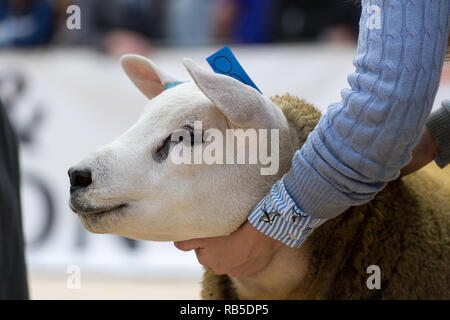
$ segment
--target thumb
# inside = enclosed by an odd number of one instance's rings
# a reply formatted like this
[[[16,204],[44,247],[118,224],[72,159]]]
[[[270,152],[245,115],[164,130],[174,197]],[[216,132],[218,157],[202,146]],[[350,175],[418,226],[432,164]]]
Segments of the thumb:
[[[204,248],[204,244],[202,239],[190,239],[192,240],[178,241],[174,242],[175,247],[183,251],[189,251],[195,249],[202,249]]]

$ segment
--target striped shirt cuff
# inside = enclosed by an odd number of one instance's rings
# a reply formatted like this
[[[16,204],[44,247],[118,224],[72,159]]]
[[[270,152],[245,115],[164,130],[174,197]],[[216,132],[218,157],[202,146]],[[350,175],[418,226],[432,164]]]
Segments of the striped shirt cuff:
[[[285,187],[283,176],[272,188],[270,193],[265,197],[259,203],[252,211],[248,220],[255,228],[264,234],[272,238],[280,241],[290,247],[298,248],[315,228],[320,225],[328,219],[313,218],[309,216],[304,212],[298,208],[293,200],[289,195]]]

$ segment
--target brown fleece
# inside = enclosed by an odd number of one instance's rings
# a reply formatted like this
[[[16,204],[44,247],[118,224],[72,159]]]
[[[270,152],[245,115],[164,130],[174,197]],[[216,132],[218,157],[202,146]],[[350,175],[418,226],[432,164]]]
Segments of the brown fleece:
[[[302,244],[307,247],[311,259],[307,274],[297,288],[290,294],[289,299],[450,299],[450,167],[441,170],[433,164],[411,175],[391,183],[370,202],[362,206],[352,207],[337,217],[323,224]],[[320,119],[320,113],[305,101],[289,95],[271,98],[282,109],[290,124],[295,125],[301,144]],[[238,299],[228,276],[216,276],[210,268],[205,268],[201,295],[203,299]],[[366,283],[369,276],[366,272],[369,265],[379,265],[381,272],[381,289],[368,290]]]

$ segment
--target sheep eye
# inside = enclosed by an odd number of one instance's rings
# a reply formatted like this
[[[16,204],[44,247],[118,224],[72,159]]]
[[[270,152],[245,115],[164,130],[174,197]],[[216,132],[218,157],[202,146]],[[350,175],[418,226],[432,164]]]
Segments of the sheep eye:
[[[161,146],[158,147],[155,152],[152,156],[155,161],[160,163],[167,159],[168,155],[169,155],[171,143],[176,144],[183,142],[183,138],[182,138],[178,141],[173,141],[171,140],[172,136],[168,136],[164,141]],[[190,144],[192,149],[194,148],[195,144],[195,133],[194,128],[188,125],[182,127],[182,129],[187,130],[190,134]],[[202,143],[204,142],[203,137],[203,132],[199,133],[196,134],[201,134],[202,138]]]
[[[190,141],[191,147],[192,149],[195,145],[195,135],[201,135],[202,139],[202,144],[204,141],[204,135],[203,131],[201,132],[195,132],[195,130],[192,126],[188,125],[182,126],[184,127],[182,128],[186,130],[190,133]]]
[[[156,151],[152,156],[155,161],[160,163],[167,159],[170,149],[171,138],[170,136],[166,138],[163,143]]]

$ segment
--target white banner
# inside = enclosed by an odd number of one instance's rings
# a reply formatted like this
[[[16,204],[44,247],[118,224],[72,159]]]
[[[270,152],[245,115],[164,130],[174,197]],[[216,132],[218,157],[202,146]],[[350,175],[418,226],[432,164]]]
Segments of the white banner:
[[[183,253],[174,248],[172,243],[134,241],[111,235],[94,235],[83,229],[76,216],[69,208],[69,180],[66,171],[92,151],[117,137],[137,120],[146,99],[133,86],[122,71],[118,60],[90,51],[51,50],[47,51],[0,51],[0,93],[7,106],[8,112],[21,138],[22,198],[28,268],[33,271],[65,274],[70,265],[80,266],[82,272],[95,273],[114,273],[128,275],[199,277],[202,271],[193,252]],[[347,87],[346,78],[348,73],[353,71],[352,61],[355,52],[354,48],[335,49],[309,46],[303,47],[294,46],[280,47],[232,47],[239,60],[252,79],[265,95],[283,94],[288,92],[305,98],[323,110],[332,102],[340,99],[340,89]],[[208,68],[205,59],[218,48],[157,50],[151,59],[170,73],[189,79],[181,64],[181,57],[190,57]],[[441,98],[450,97],[448,85],[440,89],[435,105],[439,105]]]

